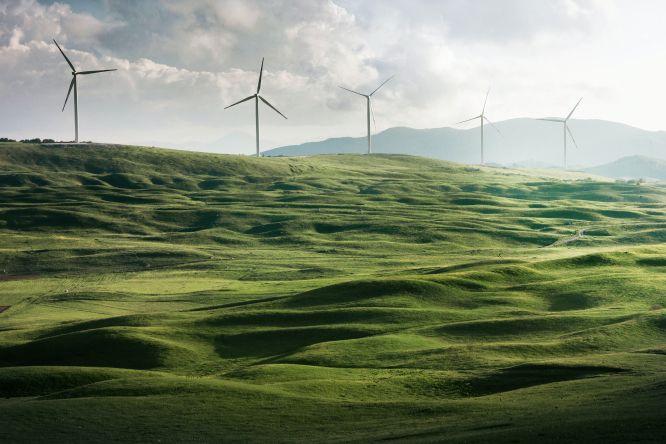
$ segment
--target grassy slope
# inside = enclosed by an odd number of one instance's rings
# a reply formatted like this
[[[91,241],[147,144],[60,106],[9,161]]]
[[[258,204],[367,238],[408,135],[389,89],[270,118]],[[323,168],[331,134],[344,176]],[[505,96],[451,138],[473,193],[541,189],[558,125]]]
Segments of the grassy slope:
[[[0,143],[0,305],[12,307],[0,314],[0,396],[0,440],[140,441],[237,440],[348,440],[487,441],[658,439],[663,435],[666,347],[666,282],[664,189],[598,181],[571,174],[558,178],[536,173],[474,168],[406,156],[336,156],[258,159],[139,148],[102,147],[50,147]]]

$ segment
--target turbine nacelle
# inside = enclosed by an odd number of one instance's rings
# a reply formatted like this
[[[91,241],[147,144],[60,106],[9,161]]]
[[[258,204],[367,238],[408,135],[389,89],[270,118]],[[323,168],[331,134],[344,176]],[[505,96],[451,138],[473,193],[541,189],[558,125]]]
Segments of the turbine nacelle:
[[[114,69],[97,70],[89,71],[76,71],[72,63],[66,55],[55,39],[52,40],[56,45],[70,67],[71,67],[72,71],[71,73],[74,78],[78,75],[84,75],[105,72],[117,71]],[[72,79],[65,102],[62,109],[63,112],[67,103],[69,96],[71,92],[72,88],[76,86],[74,79]]]
[[[255,118],[256,128],[256,154],[258,158],[260,154],[259,147],[259,126],[258,107],[258,103],[260,100],[266,105],[272,109],[286,120],[288,118],[274,106],[259,94],[261,89],[263,73],[264,58],[262,58],[259,77],[257,87],[256,93],[238,101],[230,105],[225,107],[224,109],[228,109],[241,103],[254,99],[256,100],[255,106],[256,120]]]
[[[368,94],[364,94],[347,88],[339,85],[339,88],[366,98],[367,108],[367,134],[368,154],[371,154],[371,138],[370,119],[371,115],[374,123],[374,114],[372,110],[371,101],[371,97],[381,88],[395,76],[391,76],[383,82],[374,90]]]
[[[54,38],[53,41],[71,69],[72,78],[68,90],[62,109],[63,113],[71,93],[74,89],[75,103],[74,102],[75,125],[75,142],[78,142],[78,108],[77,83],[76,79],[78,75],[86,75],[107,72],[116,71],[116,69],[90,70],[91,71],[77,71],[73,64],[62,49]]]
[[[370,93],[368,94],[364,94],[347,88],[342,86],[339,86],[339,88],[367,98],[369,99],[371,97],[380,89],[387,83],[395,77],[395,75],[391,76],[383,82],[374,90]]]
[[[575,139],[568,125],[568,122],[577,108],[583,99],[582,96],[569,113],[565,118],[541,118],[536,120],[538,120],[554,122],[563,124],[564,137],[563,142],[563,165],[566,170],[567,167],[567,134],[573,142],[575,147],[579,148]]]
[[[562,118],[556,118],[551,117],[547,118],[540,118],[536,120],[550,121],[562,123],[568,122],[577,108],[582,101],[582,96],[566,117]]]
[[[481,130],[480,139],[480,143],[481,151],[480,155],[481,161],[481,165],[485,164],[484,157],[484,122],[487,122],[489,124],[502,136],[501,131],[485,116],[485,111],[490,90],[490,87],[487,91],[484,101],[482,109],[481,114],[476,116],[456,123],[456,125],[472,121],[478,119],[480,120],[480,132]]]

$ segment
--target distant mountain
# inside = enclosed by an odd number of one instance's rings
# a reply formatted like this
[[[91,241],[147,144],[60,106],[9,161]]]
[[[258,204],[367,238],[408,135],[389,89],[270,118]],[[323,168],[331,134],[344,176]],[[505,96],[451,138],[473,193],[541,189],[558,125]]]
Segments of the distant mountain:
[[[666,155],[666,132],[644,130],[619,123],[600,120],[571,120],[570,127],[580,148],[576,148],[569,139],[569,165],[581,167],[597,165],[615,160],[622,157],[636,155],[659,157]],[[523,118],[497,122],[501,135],[490,126],[486,126],[486,162],[507,165],[525,165],[560,166],[562,162],[562,126],[555,123]],[[478,163],[480,155],[479,128],[463,129],[451,128],[417,129],[402,127],[394,127],[381,132],[373,137],[373,148],[374,152],[410,154],[465,163]],[[276,148],[263,153],[270,156],[285,155],[289,156],[339,153],[362,153],[366,151],[366,142],[364,137],[355,138],[345,137]]]
[[[615,178],[629,179],[666,180],[666,161],[659,159],[639,155],[624,157],[610,163],[590,168],[586,168],[585,171],[597,175]]]

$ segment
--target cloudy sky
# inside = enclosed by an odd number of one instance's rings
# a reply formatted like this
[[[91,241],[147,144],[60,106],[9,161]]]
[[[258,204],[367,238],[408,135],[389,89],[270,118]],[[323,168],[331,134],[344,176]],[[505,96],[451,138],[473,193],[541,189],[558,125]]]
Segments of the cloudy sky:
[[[72,139],[73,127],[71,107],[60,113],[70,78],[69,69],[50,39],[58,40],[79,69],[119,68],[117,72],[83,77],[79,84],[81,138],[87,140],[195,148],[248,153],[253,152],[253,107],[250,102],[226,111],[223,107],[254,92],[261,56],[266,56],[263,94],[290,118],[287,122],[265,107],[262,111],[262,148],[340,136],[358,136],[364,133],[364,104],[362,99],[337,88],[338,84],[368,92],[390,75],[397,75],[376,97],[375,110],[378,131],[392,126],[443,127],[479,112],[487,87],[493,87],[487,109],[492,120],[565,114],[581,95],[585,98],[576,116],[620,121],[646,129],[666,129],[662,111],[666,102],[666,29],[663,25],[666,2],[657,0],[296,0],[0,0],[0,136],[20,138],[30,136]]]

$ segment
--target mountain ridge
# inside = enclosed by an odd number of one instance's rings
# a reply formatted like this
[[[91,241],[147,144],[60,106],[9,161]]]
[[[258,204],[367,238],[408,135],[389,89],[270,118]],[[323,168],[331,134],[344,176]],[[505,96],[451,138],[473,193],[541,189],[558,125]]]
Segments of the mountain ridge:
[[[569,138],[567,153],[570,165],[580,167],[591,167],[611,162],[626,156],[639,155],[658,158],[666,149],[666,132],[645,130],[623,123],[597,119],[572,119],[569,125],[580,148],[576,148]],[[537,162],[545,165],[560,166],[562,161],[562,146],[561,127],[555,123],[526,118],[515,118],[495,123],[501,134],[486,126],[485,131],[485,156],[487,162],[506,165]],[[480,153],[479,127],[464,128],[446,127],[420,129],[401,126],[386,129],[373,136],[373,152],[384,153],[409,154],[463,163],[479,163]],[[363,153],[367,151],[366,137],[340,137],[275,148],[263,152],[267,156],[290,156],[347,153]]]
[[[622,157],[612,162],[584,169],[585,172],[612,178],[621,179],[666,180],[666,160],[640,155]]]

